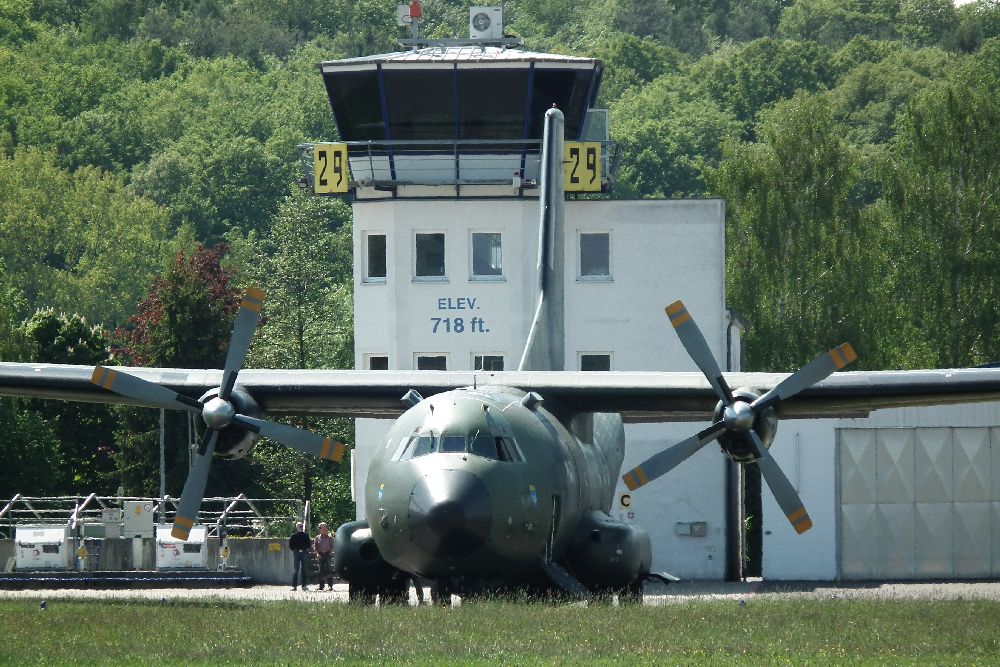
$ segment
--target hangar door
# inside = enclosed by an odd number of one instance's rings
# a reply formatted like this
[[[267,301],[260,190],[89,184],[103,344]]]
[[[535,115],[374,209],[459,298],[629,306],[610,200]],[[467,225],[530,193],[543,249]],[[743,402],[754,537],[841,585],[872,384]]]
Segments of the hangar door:
[[[838,534],[840,578],[847,580],[1000,577],[1000,428],[977,428],[879,428],[838,430],[838,475],[839,509]]]

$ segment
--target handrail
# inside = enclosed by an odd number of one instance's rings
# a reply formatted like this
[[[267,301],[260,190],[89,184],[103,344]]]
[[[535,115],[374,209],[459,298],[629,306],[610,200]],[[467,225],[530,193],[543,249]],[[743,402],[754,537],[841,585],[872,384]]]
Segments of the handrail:
[[[19,493],[14,496],[0,512],[0,520],[6,515],[9,510],[11,510],[15,503],[22,498],[22,495]]]
[[[81,505],[77,505],[72,515],[69,523],[73,529],[76,529],[80,512],[84,511],[89,503],[97,497],[97,493],[91,493]]]

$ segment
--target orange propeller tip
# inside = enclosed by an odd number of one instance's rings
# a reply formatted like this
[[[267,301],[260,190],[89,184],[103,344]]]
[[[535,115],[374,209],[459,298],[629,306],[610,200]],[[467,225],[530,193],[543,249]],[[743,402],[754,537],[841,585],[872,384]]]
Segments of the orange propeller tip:
[[[856,360],[858,356],[852,346],[848,343],[844,343],[841,347],[842,353],[847,361],[847,363],[851,363]]]
[[[666,314],[669,316],[673,315],[680,311],[684,309],[684,303],[680,300],[676,300],[676,301],[668,305],[665,309]]]
[[[246,290],[246,295],[252,298],[260,300],[264,298],[264,293],[262,289],[258,287],[251,287]]]

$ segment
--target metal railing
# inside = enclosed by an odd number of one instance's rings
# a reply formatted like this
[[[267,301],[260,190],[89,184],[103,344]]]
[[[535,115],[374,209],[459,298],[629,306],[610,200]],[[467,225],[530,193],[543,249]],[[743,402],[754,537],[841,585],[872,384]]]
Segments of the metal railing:
[[[121,523],[121,510],[129,500],[156,507],[154,522],[172,524],[180,499],[125,496],[100,496],[94,493],[86,496],[28,497],[18,493],[0,508],[0,539],[12,539],[17,525],[67,527],[85,534],[89,526],[103,526],[109,523]],[[221,529],[231,536],[237,535],[251,537],[285,536],[295,521],[306,519],[309,511],[309,503],[298,499],[276,498],[254,499],[241,494],[235,497],[220,497],[204,498],[195,523],[205,525],[209,536],[219,536]],[[117,510],[117,518],[109,521],[107,510]]]

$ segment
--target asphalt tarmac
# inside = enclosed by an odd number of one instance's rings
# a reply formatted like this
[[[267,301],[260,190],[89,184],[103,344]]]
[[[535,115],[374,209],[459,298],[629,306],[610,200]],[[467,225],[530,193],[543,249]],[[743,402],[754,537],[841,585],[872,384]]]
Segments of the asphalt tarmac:
[[[860,582],[856,583],[834,582],[770,582],[752,580],[745,582],[682,582],[669,585],[647,584],[643,604],[656,605],[716,600],[750,601],[754,599],[873,599],[896,600],[1000,600],[1000,581],[954,582]],[[307,591],[291,590],[290,586],[261,585],[245,588],[215,589],[185,589],[181,588],[134,590],[65,589],[45,590],[0,591],[0,599],[35,599],[42,600],[73,599],[88,600],[111,599],[216,599],[234,601],[271,601],[290,600],[313,604],[346,603],[348,598],[347,584],[336,584],[333,590],[320,591],[314,586]],[[424,588],[424,604],[430,604],[430,590]],[[416,605],[415,591],[411,588],[410,605]]]

